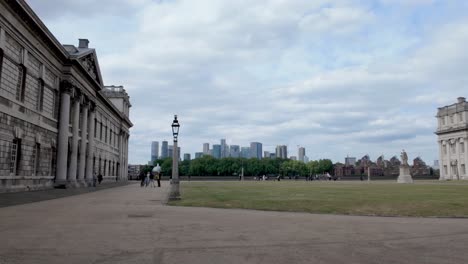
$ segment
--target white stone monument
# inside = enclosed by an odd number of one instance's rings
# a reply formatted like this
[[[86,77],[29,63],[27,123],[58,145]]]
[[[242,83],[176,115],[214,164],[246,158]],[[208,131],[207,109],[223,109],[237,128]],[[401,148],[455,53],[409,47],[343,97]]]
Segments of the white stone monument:
[[[400,166],[400,171],[399,176],[397,180],[398,183],[413,183],[413,181],[410,170],[410,167],[408,163],[408,158],[407,154],[404,149],[401,154],[402,163]]]

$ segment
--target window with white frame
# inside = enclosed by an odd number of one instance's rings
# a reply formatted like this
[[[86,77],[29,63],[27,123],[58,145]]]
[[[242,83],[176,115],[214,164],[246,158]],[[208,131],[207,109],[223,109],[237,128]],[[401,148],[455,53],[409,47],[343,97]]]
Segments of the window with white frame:
[[[17,138],[15,138],[12,143],[11,145],[10,156],[10,173],[14,175],[18,175],[19,169],[19,164],[21,152],[21,140]]]

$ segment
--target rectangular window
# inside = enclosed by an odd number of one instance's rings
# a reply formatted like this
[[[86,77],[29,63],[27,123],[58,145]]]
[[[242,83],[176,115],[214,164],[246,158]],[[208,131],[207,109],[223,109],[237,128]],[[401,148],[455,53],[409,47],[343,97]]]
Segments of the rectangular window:
[[[113,146],[112,145],[112,142],[113,144],[112,139],[112,135],[113,133],[111,129],[110,131],[109,138],[110,136],[109,141],[109,145]]]
[[[108,160],[104,160],[104,170],[103,175],[106,176],[107,161]]]
[[[466,143],[462,142],[460,144],[460,153],[465,153],[465,144]]]
[[[456,144],[451,144],[452,154],[456,154]]]
[[[463,120],[463,113],[459,113],[458,116],[459,123],[460,122],[464,121]]]
[[[33,158],[34,170],[34,174],[36,177],[39,173],[40,167],[40,144],[38,143],[36,143],[34,148],[33,151]]]
[[[454,123],[454,115],[451,115],[450,118],[451,125],[452,124]]]
[[[447,175],[448,174],[448,170],[447,165],[444,165],[444,174]]]
[[[446,123],[445,117],[446,116],[442,117],[442,125],[445,125]]]
[[[107,143],[108,133],[108,129],[106,125],[105,128],[105,138],[104,142]]]
[[[14,175],[18,175],[19,169],[20,154],[21,146],[21,140],[19,139],[14,139],[11,146],[10,171],[10,173]]]
[[[462,175],[466,175],[466,169],[465,164],[462,164],[461,167],[461,171]]]
[[[43,111],[44,99],[44,81],[41,79],[39,79],[38,86],[38,96],[37,100],[38,100],[37,106],[37,110],[41,112]]]
[[[17,69],[18,73],[15,81],[16,95],[16,100],[21,101],[25,100],[24,99],[24,91],[26,76],[26,70],[24,66],[20,65],[19,65]]]
[[[102,142],[103,134],[103,123],[100,123],[100,139]]]
[[[447,154],[447,148],[448,146],[447,145],[443,145],[443,148],[444,154]]]
[[[98,137],[97,136],[97,119],[93,120],[95,121],[94,124],[94,138]]]

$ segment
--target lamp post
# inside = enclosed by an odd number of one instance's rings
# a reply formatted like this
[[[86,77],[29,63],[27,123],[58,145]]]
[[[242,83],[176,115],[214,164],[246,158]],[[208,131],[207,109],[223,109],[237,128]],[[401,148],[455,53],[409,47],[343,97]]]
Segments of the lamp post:
[[[169,200],[180,200],[179,182],[178,163],[179,158],[178,151],[178,137],[180,125],[177,119],[177,115],[175,115],[174,118],[172,125],[172,129],[174,141],[173,148],[173,157],[172,176],[171,185],[170,189]]]

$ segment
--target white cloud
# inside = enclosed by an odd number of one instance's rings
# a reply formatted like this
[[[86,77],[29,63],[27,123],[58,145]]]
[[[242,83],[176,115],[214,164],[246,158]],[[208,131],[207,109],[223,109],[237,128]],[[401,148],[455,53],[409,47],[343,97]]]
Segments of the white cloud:
[[[455,101],[456,97],[466,94],[468,57],[465,48],[468,38],[468,21],[448,11],[445,19],[435,20],[429,15],[418,17],[421,24],[437,25],[428,29],[416,26],[414,13],[437,2],[434,12],[442,12],[443,2],[417,0],[409,1],[382,0],[380,9],[370,1],[311,1],[307,0],[289,1],[280,0],[236,1],[200,0],[157,1],[141,0],[98,1],[89,12],[89,1],[50,1],[28,0],[62,41],[74,43],[77,38],[87,34],[98,51],[105,82],[125,85],[130,94],[133,106],[131,116],[135,126],[132,130],[129,161],[143,163],[149,158],[150,141],[171,139],[170,126],[174,114],[178,114],[182,125],[180,143],[183,152],[201,151],[202,143],[226,138],[233,144],[247,145],[251,141],[260,141],[266,145],[287,144],[294,155],[296,145],[306,146],[308,156],[315,158],[331,157],[336,161],[348,154],[360,157],[367,153],[375,157],[383,153],[391,157],[404,148],[412,155],[420,155],[428,161],[437,157],[434,115],[437,107]],[[395,6],[408,12],[392,11]],[[68,17],[73,17],[74,24],[69,23]]]

